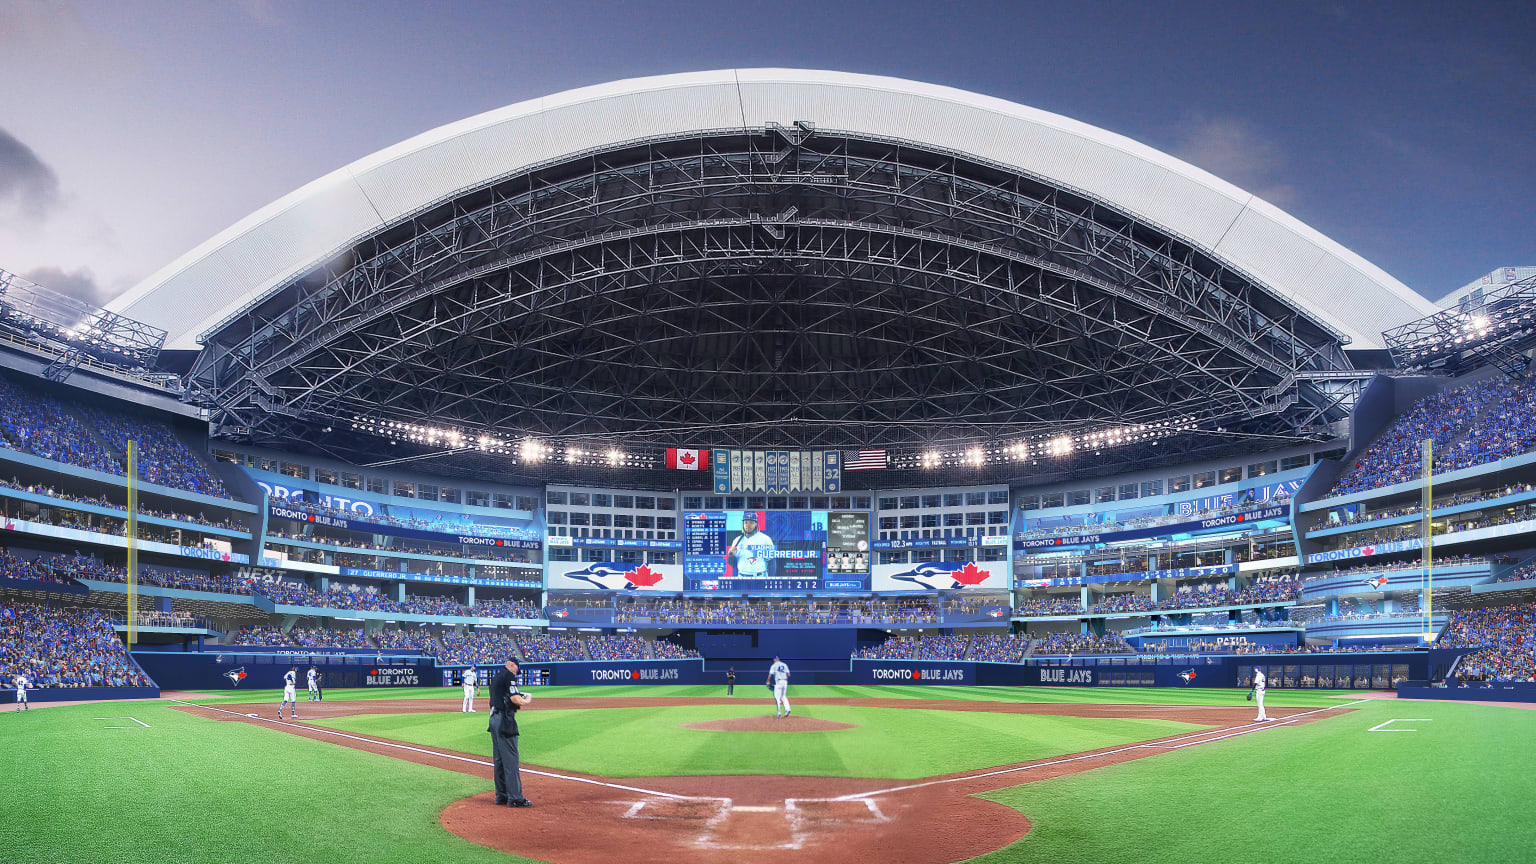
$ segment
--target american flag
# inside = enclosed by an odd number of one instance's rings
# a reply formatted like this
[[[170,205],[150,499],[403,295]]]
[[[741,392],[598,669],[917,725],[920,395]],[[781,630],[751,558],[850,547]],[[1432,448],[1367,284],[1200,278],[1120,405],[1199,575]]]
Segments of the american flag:
[[[882,470],[888,467],[887,451],[883,449],[868,449],[866,450],[850,451],[844,452],[843,471],[874,470]]]

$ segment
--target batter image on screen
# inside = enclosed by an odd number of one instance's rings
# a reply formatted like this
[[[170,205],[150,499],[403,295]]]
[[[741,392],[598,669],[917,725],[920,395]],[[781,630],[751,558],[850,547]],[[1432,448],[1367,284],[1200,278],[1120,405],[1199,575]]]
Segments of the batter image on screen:
[[[727,577],[764,577],[772,575],[769,569],[769,554],[775,549],[773,539],[761,530],[761,515],[753,510],[742,514],[740,532],[732,541],[727,551]]]

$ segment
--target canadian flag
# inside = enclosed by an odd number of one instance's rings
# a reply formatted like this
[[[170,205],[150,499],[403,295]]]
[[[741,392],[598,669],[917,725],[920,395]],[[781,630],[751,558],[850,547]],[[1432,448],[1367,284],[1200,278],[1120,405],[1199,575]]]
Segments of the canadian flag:
[[[691,470],[704,470],[709,468],[709,450],[669,448],[666,451],[666,467],[670,469]]]

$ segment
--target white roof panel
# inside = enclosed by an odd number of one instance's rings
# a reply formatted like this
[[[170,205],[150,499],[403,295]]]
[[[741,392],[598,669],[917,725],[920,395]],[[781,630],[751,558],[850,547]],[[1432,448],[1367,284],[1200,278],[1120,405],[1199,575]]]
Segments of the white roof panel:
[[[807,120],[819,128],[914,141],[995,162],[1076,189],[1197,244],[1296,302],[1353,339],[1355,347],[1380,347],[1380,331],[1435,311],[1435,306],[1374,266],[1275,207],[1193,166],[1119,135],[1044,111],[955,89],[891,78],[805,70],[751,69],[691,73],[608,83],[518,103],[429,131],[348,165],[270,204],[174,261],[113,301],[110,308],[169,330],[169,348],[194,348],[197,334],[337,251],[427,206],[495,179],[569,154],[649,137]]]

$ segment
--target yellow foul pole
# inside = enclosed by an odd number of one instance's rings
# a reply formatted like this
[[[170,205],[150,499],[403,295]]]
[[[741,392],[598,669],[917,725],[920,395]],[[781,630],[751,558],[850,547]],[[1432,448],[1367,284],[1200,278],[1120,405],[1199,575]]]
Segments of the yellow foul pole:
[[[131,649],[135,641],[136,616],[137,534],[137,513],[136,452],[135,441],[130,439],[127,443],[126,451],[127,461],[127,520],[126,537],[127,559],[126,575],[127,593],[127,645]]]
[[[1432,439],[1424,439],[1422,446],[1422,469],[1424,484],[1422,492],[1422,534],[1423,540],[1422,549],[1425,578],[1423,594],[1425,621],[1425,642],[1432,641],[1435,635],[1433,631],[1432,601],[1433,579],[1433,531],[1432,509],[1433,505],[1433,454]]]

